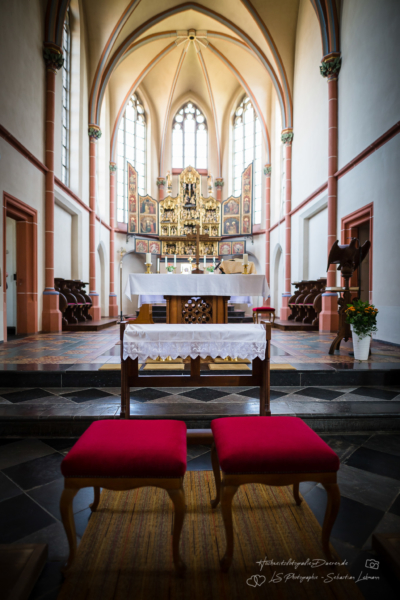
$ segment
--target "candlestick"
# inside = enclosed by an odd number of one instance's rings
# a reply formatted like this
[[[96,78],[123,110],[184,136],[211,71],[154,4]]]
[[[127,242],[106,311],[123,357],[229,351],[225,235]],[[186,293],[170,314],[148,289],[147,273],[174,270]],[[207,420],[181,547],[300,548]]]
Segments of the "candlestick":
[[[206,255],[204,255],[204,262],[203,260],[204,264],[204,267],[206,267]]]
[[[243,263],[244,265],[248,265],[249,261],[248,260],[248,254],[243,254]]]
[[[213,265],[215,268],[215,256],[213,256]]]
[[[157,258],[157,273],[160,274],[160,260],[161,259]]]

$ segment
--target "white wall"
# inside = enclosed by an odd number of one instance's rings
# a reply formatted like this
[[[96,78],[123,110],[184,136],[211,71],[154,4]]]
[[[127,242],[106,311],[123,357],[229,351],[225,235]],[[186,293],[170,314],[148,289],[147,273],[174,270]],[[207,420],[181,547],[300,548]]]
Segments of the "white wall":
[[[327,260],[327,253],[326,234],[328,223],[328,210],[325,208],[307,220],[308,229],[307,252],[308,256],[303,258],[308,267],[308,271],[305,278],[313,280],[326,276]]]
[[[55,242],[54,265],[54,271],[55,277],[60,277],[66,279],[72,279],[72,251],[71,251],[73,242],[72,237],[72,216],[62,208],[56,204],[54,214],[54,229],[56,244]]]

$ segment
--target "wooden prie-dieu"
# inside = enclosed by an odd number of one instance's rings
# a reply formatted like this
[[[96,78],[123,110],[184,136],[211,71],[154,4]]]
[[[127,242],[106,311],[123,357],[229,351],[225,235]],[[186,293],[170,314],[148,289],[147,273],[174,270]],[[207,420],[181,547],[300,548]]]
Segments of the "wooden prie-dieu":
[[[201,363],[200,356],[190,361],[190,374],[186,375],[184,371],[177,376],[171,375],[154,375],[140,374],[138,358],[133,359],[129,357],[124,361],[123,354],[123,346],[125,327],[130,323],[124,320],[120,325],[121,355],[121,418],[130,419],[130,387],[140,388],[150,387],[205,387],[210,386],[231,387],[239,386],[260,387],[260,404],[259,415],[264,416],[270,416],[270,356],[271,324],[266,322],[261,323],[265,329],[266,343],[265,357],[262,361],[258,356],[252,360],[252,372],[248,375],[202,375],[200,367]]]

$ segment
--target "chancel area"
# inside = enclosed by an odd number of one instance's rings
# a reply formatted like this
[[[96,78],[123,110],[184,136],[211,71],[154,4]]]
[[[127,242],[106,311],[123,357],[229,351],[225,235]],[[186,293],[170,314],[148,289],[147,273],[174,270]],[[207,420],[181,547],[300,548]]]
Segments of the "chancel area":
[[[0,573],[2,599],[81,600],[261,598],[397,598],[399,585],[400,493],[400,276],[398,267],[400,215],[400,84],[398,76],[400,5],[398,0],[204,0],[198,2],[134,0],[0,0],[0,191],[2,195],[0,261]]]

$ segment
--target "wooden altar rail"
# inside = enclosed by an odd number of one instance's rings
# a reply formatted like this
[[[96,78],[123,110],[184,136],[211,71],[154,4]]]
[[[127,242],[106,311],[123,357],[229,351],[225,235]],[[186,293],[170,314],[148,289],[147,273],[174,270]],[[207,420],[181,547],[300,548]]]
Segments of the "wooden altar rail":
[[[252,372],[248,375],[201,375],[200,364],[200,357],[191,360],[190,375],[184,375],[182,371],[179,376],[171,376],[139,375],[138,358],[123,360],[123,340],[125,328],[128,322],[123,320],[120,324],[121,356],[121,418],[130,419],[130,387],[137,387],[198,387],[215,386],[222,387],[249,386],[260,387],[260,416],[270,416],[270,357],[271,323],[261,322],[266,332],[266,347],[265,358],[262,360],[256,357],[252,362]]]

